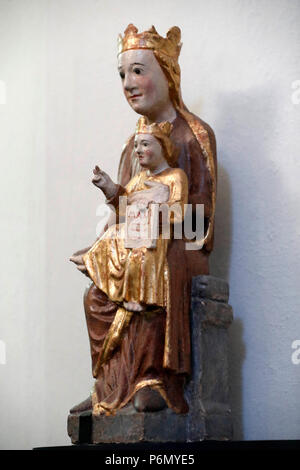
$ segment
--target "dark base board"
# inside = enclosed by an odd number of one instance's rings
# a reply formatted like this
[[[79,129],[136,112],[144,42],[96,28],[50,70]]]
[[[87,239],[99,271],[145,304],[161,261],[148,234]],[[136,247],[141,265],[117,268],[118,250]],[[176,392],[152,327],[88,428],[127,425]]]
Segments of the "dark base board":
[[[35,451],[52,450],[58,450],[77,451],[84,450],[101,452],[110,455],[114,454],[123,455],[146,455],[151,452],[153,454],[163,454],[167,455],[174,454],[189,454],[203,452],[214,452],[218,451],[222,452],[239,451],[295,451],[300,452],[300,440],[275,440],[253,441],[212,441],[207,441],[187,443],[151,443],[147,442],[126,444],[84,444],[66,446],[50,447],[34,448]]]

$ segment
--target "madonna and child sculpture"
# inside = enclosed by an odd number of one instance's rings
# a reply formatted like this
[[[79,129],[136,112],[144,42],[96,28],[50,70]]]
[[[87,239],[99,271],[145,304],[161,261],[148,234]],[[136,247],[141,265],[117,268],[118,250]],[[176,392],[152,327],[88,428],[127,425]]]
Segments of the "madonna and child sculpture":
[[[140,33],[134,25],[130,24],[118,41],[118,67],[124,93],[131,108],[140,116],[134,133],[127,142],[121,155],[117,184],[97,166],[93,170],[93,184],[102,190],[108,204],[116,210],[103,232],[92,246],[75,253],[71,258],[79,270],[90,278],[91,284],[84,295],[84,306],[91,350],[92,368],[95,385],[90,397],[70,410],[68,431],[73,443],[80,443],[80,425],[82,416],[89,417],[91,433],[90,443],[113,442],[202,440],[208,438],[231,439],[230,409],[228,404],[227,349],[227,329],[232,319],[231,307],[227,305],[228,287],[225,281],[209,276],[209,258],[213,245],[217,169],[215,136],[211,128],[202,120],[187,110],[182,100],[180,86],[180,70],[178,59],[181,47],[181,30],[177,27],[170,28],[165,38],[159,35],[154,27]],[[183,227],[187,204],[191,208],[192,226],[196,225],[197,205],[204,205],[203,237],[197,248],[187,249],[187,238],[174,236],[177,227]],[[165,230],[162,214],[163,207],[169,209],[169,231]],[[215,351],[209,351],[215,340],[217,344]]]

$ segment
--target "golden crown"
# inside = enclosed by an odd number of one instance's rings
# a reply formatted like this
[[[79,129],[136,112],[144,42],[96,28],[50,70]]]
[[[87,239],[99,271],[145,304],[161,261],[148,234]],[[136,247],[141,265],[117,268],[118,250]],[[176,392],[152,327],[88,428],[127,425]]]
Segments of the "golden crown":
[[[163,138],[168,137],[169,137],[173,126],[170,122],[166,121],[164,122],[148,124],[146,116],[142,116],[139,120],[136,127],[136,134],[151,134],[155,136],[159,136]]]
[[[154,26],[152,26],[149,30],[139,33],[137,28],[133,24],[129,24],[124,32],[124,36],[119,35],[118,40],[118,54],[133,49],[148,49],[158,51],[172,58],[177,62],[181,48],[181,31],[179,27],[175,26],[170,28],[167,33],[165,38],[158,34]]]

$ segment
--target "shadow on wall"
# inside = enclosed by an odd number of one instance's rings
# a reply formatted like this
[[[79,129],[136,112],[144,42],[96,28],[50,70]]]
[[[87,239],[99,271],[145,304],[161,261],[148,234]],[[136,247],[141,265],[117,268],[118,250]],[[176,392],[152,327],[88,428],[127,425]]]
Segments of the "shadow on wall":
[[[228,281],[229,277],[230,263],[232,247],[232,196],[229,172],[225,168],[225,167],[218,162],[218,187],[217,202],[215,220],[215,233],[214,250],[211,257],[210,266],[211,274]],[[243,341],[243,324],[241,318],[235,318],[235,311],[233,323],[229,329],[229,352],[228,356],[229,368],[229,376],[230,396],[235,440],[243,440],[243,416],[242,411],[243,407],[242,386],[242,369],[245,356],[245,345]]]
[[[271,87],[268,83],[268,88],[252,90],[246,93],[233,93],[227,96],[223,95],[217,98],[218,109],[222,110],[215,122],[215,130],[218,147],[218,178],[214,252],[211,257],[210,268],[212,275],[222,278],[230,282],[230,290],[235,292],[236,305],[233,304],[234,320],[229,330],[229,365],[231,400],[234,428],[234,439],[243,440],[244,428],[243,424],[245,409],[243,401],[243,365],[246,355],[246,345],[243,339],[244,330],[243,317],[251,308],[247,300],[251,295],[261,292],[257,277],[262,261],[259,250],[263,237],[268,237],[264,214],[266,210],[261,202],[266,191],[266,182],[270,175],[274,176],[274,166],[271,153],[266,143],[274,132],[274,121],[276,117],[276,92],[271,96],[270,91]],[[234,251],[235,266],[231,267],[231,258]],[[232,286],[233,282],[240,284]]]
[[[229,272],[232,243],[232,209],[230,176],[227,170],[218,162],[218,175],[217,198],[215,220],[214,250],[211,256],[210,263],[210,270],[212,275],[228,280],[229,278]]]
[[[210,270],[212,275],[219,277],[228,281],[229,277],[230,263],[232,247],[232,195],[230,179],[230,174],[222,164],[218,163],[218,188],[215,221],[215,232],[214,249],[210,263]],[[243,416],[242,411],[243,407],[242,390],[242,369],[245,356],[245,346],[243,340],[243,324],[240,318],[235,318],[229,330],[229,351],[228,355],[230,396],[231,405],[235,440],[243,440]],[[226,161],[226,157],[223,154],[221,159]]]

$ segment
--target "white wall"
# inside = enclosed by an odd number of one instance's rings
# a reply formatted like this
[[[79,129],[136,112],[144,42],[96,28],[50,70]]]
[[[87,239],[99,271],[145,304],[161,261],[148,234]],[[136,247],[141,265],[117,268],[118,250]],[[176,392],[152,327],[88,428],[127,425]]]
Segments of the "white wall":
[[[216,248],[212,260],[212,274],[229,279],[235,318],[230,334],[231,390],[236,439],[300,439],[300,417],[299,398],[300,366],[292,363],[292,342],[300,337],[298,282],[300,273],[299,252],[300,104],[292,104],[292,83],[300,78],[300,4],[298,0],[283,1],[201,0],[185,2],[178,0],[153,1],[141,6],[141,1],[53,0],[0,0],[0,80],[6,84],[6,104],[0,104],[1,134],[1,244],[2,248],[0,340],[6,343],[6,365],[0,363],[0,448],[26,448],[67,444],[66,419],[69,408],[88,396],[92,383],[88,340],[82,305],[82,295],[87,282],[67,260],[71,253],[94,240],[97,221],[96,208],[103,199],[89,181],[93,164],[98,163],[115,177],[122,144],[133,130],[137,117],[125,102],[116,70],[116,37],[131,21],[143,30],[154,24],[162,35],[172,24],[181,26],[183,44],[181,59],[183,96],[187,106],[214,127],[218,142],[219,172]]]

